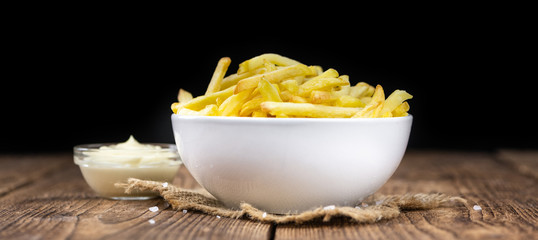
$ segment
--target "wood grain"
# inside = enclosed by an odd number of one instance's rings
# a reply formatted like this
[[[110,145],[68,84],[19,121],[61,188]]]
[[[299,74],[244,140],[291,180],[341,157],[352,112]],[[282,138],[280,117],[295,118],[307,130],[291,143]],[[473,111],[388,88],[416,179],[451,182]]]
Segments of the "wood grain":
[[[287,225],[277,227],[274,239],[318,239],[322,238],[337,239],[496,239],[538,239],[537,227],[538,223],[538,194],[536,186],[536,179],[522,174],[494,159],[495,155],[486,153],[426,151],[415,152],[410,151],[406,155],[397,171],[389,181],[379,190],[377,194],[396,194],[429,192],[439,192],[451,195],[460,196],[468,200],[467,204],[451,208],[442,208],[425,211],[407,211],[394,220],[383,220],[376,224],[366,225],[354,224],[342,221],[331,224],[312,224],[300,226]],[[473,209],[474,205],[478,205],[483,209],[479,212]]]
[[[521,173],[534,177],[536,179],[538,179],[538,151],[526,150],[515,150],[503,149],[497,152],[497,159],[511,166]]]
[[[11,181],[0,185],[1,189],[9,189],[0,200],[0,239],[191,239],[195,238],[210,239],[269,239],[271,225],[239,219],[240,220],[213,217],[201,213],[176,211],[170,209],[162,199],[155,199],[143,201],[117,201],[100,198],[94,194],[84,181],[79,170],[71,161],[70,156],[62,155],[60,160],[51,161],[51,165],[58,166],[55,170],[44,168],[40,170],[34,169],[39,175],[29,177],[28,172],[31,164],[36,163],[38,168],[48,164],[44,160],[52,160],[47,157],[40,160],[32,157],[26,159],[32,163],[25,163],[18,167],[11,167],[9,171],[12,177],[20,176],[23,180]],[[190,176],[186,170],[181,170],[179,176],[174,183],[184,187],[194,188],[199,186]],[[2,169],[11,164],[11,160],[1,159]],[[32,179],[31,184],[15,184],[19,187],[14,187],[13,182],[31,181],[27,179]],[[158,206],[160,211],[154,212],[148,211],[151,206]]]
[[[376,194],[430,193],[437,192],[464,197],[469,202],[450,208],[441,208],[425,211],[406,211],[395,219],[381,221],[375,224],[356,224],[343,219],[336,219],[329,223],[316,222],[302,225],[270,225],[244,219],[219,218],[192,211],[174,211],[161,199],[141,201],[117,201],[97,197],[84,181],[70,154],[38,155],[0,155],[0,239],[303,239],[538,239],[538,196],[536,172],[538,151],[502,150],[497,153],[433,151],[409,151],[391,179]],[[182,168],[173,184],[186,188],[200,187],[186,169]],[[159,212],[148,211],[151,206],[158,206]],[[482,210],[473,210],[474,205],[480,206]]]

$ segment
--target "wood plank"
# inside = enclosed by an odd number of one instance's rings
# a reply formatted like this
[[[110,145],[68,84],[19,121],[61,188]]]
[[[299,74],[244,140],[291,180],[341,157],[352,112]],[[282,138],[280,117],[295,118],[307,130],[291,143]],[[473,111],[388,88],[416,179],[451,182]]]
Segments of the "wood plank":
[[[504,162],[523,174],[528,175],[538,179],[538,150],[523,150],[505,149],[501,149],[497,154],[497,159]]]
[[[85,239],[89,238],[120,239],[134,238],[181,239],[201,238],[208,239],[265,239],[274,237],[278,239],[315,239],[319,238],[342,239],[487,239],[491,238],[512,239],[537,239],[538,204],[536,187],[537,179],[530,174],[521,172],[518,165],[529,165],[525,160],[519,163],[518,159],[534,159],[532,154],[518,153],[502,154],[410,151],[406,156],[400,167],[388,183],[380,190],[379,194],[394,194],[428,192],[441,192],[452,195],[458,195],[470,200],[467,204],[451,208],[443,208],[426,211],[409,211],[392,220],[383,220],[376,224],[356,224],[340,219],[328,224],[320,223],[280,225],[276,227],[252,221],[220,218],[190,211],[186,213],[171,210],[162,199],[139,201],[117,201],[98,198],[87,185],[69,154],[41,156],[0,156],[0,193],[0,238],[12,239],[51,238]],[[188,188],[200,187],[183,168],[173,184]],[[159,206],[159,211],[154,213],[147,209],[152,206]],[[483,210],[477,211],[472,208],[477,203]]]
[[[135,238],[152,239],[190,239],[194,238],[215,239],[268,239],[271,234],[272,225],[245,220],[219,218],[195,212],[174,211],[161,198],[142,201],[119,201],[100,198],[94,194],[84,181],[79,169],[72,162],[72,158],[68,155],[62,155],[62,161],[56,165],[57,169],[50,169],[48,174],[35,175],[31,182],[13,190],[0,199],[0,239],[86,239],[90,238],[117,239],[131,239]],[[186,187],[194,187],[198,186],[186,170],[181,170],[174,183]],[[31,163],[20,163],[26,166],[13,166],[9,163],[10,167],[15,171],[23,170],[27,171],[25,175],[33,175],[41,170],[29,167]],[[148,211],[151,206],[158,206],[160,211],[154,212]],[[26,161],[39,161],[51,158],[33,157],[37,160],[23,160]],[[9,165],[3,160],[0,164],[0,170]]]
[[[32,183],[37,180],[40,179],[69,164],[65,159],[69,155],[65,154],[61,154],[59,155],[51,155],[44,157],[37,157],[34,155],[4,155],[0,156],[0,197],[1,197],[19,188]]]
[[[465,197],[469,203],[451,208],[442,208],[426,211],[407,211],[394,220],[383,220],[373,225],[355,224],[344,221],[339,221],[329,224],[285,225],[276,227],[275,239],[354,239],[358,238],[365,239],[489,239],[493,238],[506,239],[538,239],[538,209],[536,179],[519,173],[495,160],[493,154],[461,152],[441,152],[437,151],[425,152],[416,152],[410,151],[406,155],[396,173],[377,193],[382,194],[426,193],[438,192]],[[478,205],[483,209],[479,211],[473,209],[474,205]]]

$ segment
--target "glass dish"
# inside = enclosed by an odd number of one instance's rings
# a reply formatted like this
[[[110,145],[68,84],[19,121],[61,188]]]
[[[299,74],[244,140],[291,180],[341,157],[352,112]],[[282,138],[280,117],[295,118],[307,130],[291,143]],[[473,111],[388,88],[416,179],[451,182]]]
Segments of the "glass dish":
[[[158,193],[147,191],[139,191],[126,194],[123,188],[114,186],[117,183],[127,183],[127,178],[136,178],[144,180],[160,181],[171,183],[173,180],[182,163],[175,144],[168,144],[155,143],[143,145],[154,147],[150,149],[115,149],[109,147],[115,145],[115,143],[100,143],[98,144],[90,144],[78,145],[74,147],[74,162],[79,166],[83,176],[90,187],[99,195],[106,198],[121,200],[141,200],[154,198],[158,196]]]

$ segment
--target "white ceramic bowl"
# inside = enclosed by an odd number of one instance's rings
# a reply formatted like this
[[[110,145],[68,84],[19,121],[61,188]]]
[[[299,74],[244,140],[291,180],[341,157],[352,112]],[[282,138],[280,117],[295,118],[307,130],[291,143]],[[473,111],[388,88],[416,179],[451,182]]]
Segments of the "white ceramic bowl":
[[[204,188],[229,207],[237,208],[241,202],[245,202],[270,213],[291,213],[329,205],[343,205],[352,206],[379,189],[391,176],[398,166],[405,152],[412,124],[412,116],[389,118],[363,119],[259,118],[180,116],[172,114],[172,121],[175,140],[184,164],[193,176]]]

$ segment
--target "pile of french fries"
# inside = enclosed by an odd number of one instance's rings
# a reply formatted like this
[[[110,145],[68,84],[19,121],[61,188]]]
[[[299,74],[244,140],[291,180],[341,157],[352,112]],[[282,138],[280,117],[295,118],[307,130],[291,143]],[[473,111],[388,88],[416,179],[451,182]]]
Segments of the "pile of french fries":
[[[307,66],[295,60],[276,54],[268,54],[260,55],[240,63],[237,73],[224,77],[231,62],[230,58],[226,57],[220,59],[209,84],[205,95],[193,98],[192,94],[180,88],[177,101],[171,105],[172,112],[179,115],[212,116],[261,117],[269,117],[286,118],[290,117],[309,118],[362,118],[399,117],[408,115],[409,105],[406,101],[413,96],[402,90],[396,90],[386,98],[381,84],[374,87],[362,81],[351,87],[348,75],[340,75],[336,70],[331,68],[324,71],[320,66]]]

